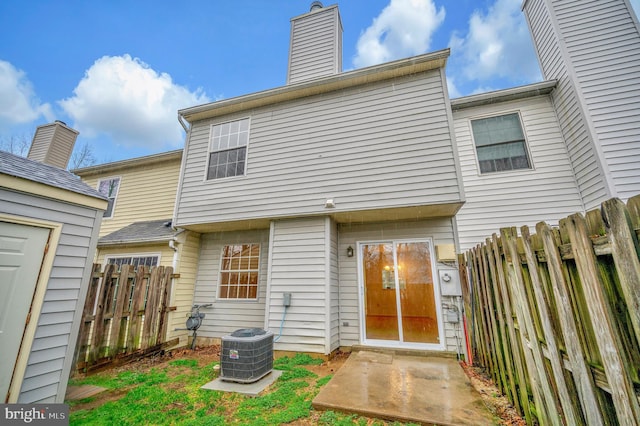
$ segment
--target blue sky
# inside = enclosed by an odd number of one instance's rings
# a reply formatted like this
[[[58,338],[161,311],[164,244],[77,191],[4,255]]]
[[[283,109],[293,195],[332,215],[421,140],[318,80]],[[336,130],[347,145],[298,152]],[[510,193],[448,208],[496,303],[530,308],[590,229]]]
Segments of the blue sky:
[[[291,18],[309,12],[310,0],[186,0],[182,2],[139,0],[86,1],[82,0],[4,0],[0,5],[0,143],[14,137],[31,138],[36,126],[59,119],[80,132],[76,146],[90,144],[99,163],[146,155],[182,147],[185,135],[177,120],[177,109],[281,86],[285,83]],[[338,3],[343,25],[343,62],[345,71],[449,47],[452,51],[446,68],[450,95],[454,97],[541,81],[541,76],[519,0],[339,0],[322,2],[326,6]],[[640,0],[631,0],[636,10]]]

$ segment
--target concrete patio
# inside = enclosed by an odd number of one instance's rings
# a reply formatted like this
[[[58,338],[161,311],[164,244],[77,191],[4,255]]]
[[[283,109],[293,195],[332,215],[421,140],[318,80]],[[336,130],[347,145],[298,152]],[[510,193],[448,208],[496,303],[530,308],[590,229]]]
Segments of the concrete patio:
[[[450,425],[484,425],[499,424],[499,419],[491,414],[482,401],[480,395],[472,386],[462,368],[455,359],[435,356],[401,355],[391,352],[377,352],[365,350],[353,353],[313,401],[314,408],[322,410],[331,410],[358,414],[371,417],[423,424]]]

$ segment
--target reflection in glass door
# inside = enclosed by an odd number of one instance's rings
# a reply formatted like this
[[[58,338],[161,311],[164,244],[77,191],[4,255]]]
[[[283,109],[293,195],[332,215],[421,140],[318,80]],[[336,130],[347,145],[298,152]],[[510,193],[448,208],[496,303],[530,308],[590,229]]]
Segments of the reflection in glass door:
[[[361,244],[361,252],[364,293],[364,326],[365,340],[377,340],[424,344],[440,344],[439,331],[430,244],[428,241],[402,241],[400,242],[384,242]]]

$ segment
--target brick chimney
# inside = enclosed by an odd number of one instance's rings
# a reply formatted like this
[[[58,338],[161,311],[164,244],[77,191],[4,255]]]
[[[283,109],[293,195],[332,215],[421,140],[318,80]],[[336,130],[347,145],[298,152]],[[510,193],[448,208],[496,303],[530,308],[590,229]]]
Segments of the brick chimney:
[[[66,169],[74,147],[79,132],[69,127],[62,121],[56,120],[55,122],[43,125],[37,127],[27,158],[64,169]]]
[[[321,2],[315,0],[311,5],[309,12],[291,19],[291,29],[287,85],[316,78],[342,73],[342,25],[337,5],[323,7]]]

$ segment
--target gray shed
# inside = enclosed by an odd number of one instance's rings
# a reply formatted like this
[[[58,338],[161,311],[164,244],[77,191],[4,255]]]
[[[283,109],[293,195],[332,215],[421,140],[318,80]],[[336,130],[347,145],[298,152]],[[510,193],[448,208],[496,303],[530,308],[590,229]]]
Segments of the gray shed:
[[[107,204],[106,198],[63,169],[0,151],[0,350],[2,361],[0,365],[0,392],[4,402],[33,403],[63,403],[72,362],[102,217]]]

